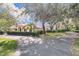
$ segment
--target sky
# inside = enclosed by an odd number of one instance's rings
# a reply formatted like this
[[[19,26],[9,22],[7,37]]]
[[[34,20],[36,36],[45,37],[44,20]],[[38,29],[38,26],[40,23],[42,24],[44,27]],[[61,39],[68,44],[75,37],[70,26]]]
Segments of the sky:
[[[26,8],[24,8],[23,3],[3,3],[2,7],[0,5],[0,12],[2,12],[2,9],[4,10],[8,8],[8,10],[10,14],[11,15],[17,19],[15,20],[19,20],[18,24],[19,23],[21,24],[24,23],[22,24],[32,23],[33,22],[31,16],[27,14],[25,14],[21,15],[22,12],[26,10]],[[18,18],[18,16],[19,16],[19,17]]]
[[[14,3],[15,6],[19,8],[19,9],[24,8],[23,4],[21,3]],[[31,19],[29,15],[27,18],[28,19],[24,21],[24,23],[28,22],[26,23],[32,23],[32,21],[33,23],[32,18]],[[39,26],[37,27],[41,27],[42,26],[40,21],[37,23],[35,23]]]
[[[23,6],[23,4],[21,3],[14,3],[15,6],[19,8],[22,8]]]
[[[23,3],[4,3],[2,6],[3,10],[5,8],[6,10],[8,6],[9,9],[8,10],[10,14],[16,18],[16,20],[18,20],[20,21],[17,23],[22,24],[32,23],[33,22],[33,18],[30,18],[32,17],[28,14],[24,14],[17,18],[17,16],[21,14],[22,12],[26,10],[26,8],[24,8]],[[37,26],[40,27],[41,27],[41,22],[36,23]],[[0,5],[0,7],[1,7],[1,6]],[[0,10],[1,10],[1,9],[0,8]]]
[[[30,18],[30,16],[25,17],[27,16],[23,16],[26,18],[21,18],[23,17],[19,18],[23,20],[24,19],[23,23],[32,23],[32,18]],[[21,3],[14,3],[15,7],[20,8],[18,9],[24,8],[23,4]]]

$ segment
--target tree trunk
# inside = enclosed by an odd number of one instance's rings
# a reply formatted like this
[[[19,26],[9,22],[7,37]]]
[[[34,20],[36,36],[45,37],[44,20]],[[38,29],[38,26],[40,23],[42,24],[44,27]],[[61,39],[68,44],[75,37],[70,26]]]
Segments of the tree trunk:
[[[21,32],[21,30],[23,29],[19,28],[20,32]]]
[[[53,25],[51,23],[50,25],[50,31],[54,30],[53,29]]]
[[[45,28],[45,24],[46,23],[42,22],[43,32],[43,34],[46,34]]]
[[[51,32],[53,28],[51,27],[53,26],[50,26],[50,30]]]

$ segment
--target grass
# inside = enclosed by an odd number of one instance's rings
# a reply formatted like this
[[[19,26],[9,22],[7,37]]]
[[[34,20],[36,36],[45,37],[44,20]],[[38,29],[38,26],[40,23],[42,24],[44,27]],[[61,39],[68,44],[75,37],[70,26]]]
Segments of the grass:
[[[52,31],[51,33],[47,33],[48,36],[56,37],[59,36],[63,36],[67,34],[64,32],[55,32],[53,33]]]
[[[56,39],[66,35],[68,35],[64,32],[47,32],[44,36],[44,34],[42,34],[39,36],[43,39]]]
[[[74,46],[77,48],[79,48],[79,38],[76,38],[75,41]]]
[[[0,56],[5,56],[12,55],[14,53],[17,46],[17,44],[16,40],[14,40],[6,38],[0,38]]]
[[[74,45],[73,43],[72,49],[72,53],[75,55],[79,56],[79,38],[75,38]]]

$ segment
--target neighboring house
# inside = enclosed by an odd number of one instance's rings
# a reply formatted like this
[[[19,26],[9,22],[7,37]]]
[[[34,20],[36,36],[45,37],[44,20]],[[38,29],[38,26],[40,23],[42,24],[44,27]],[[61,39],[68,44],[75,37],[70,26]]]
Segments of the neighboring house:
[[[33,25],[29,26],[31,25],[23,24],[17,24],[19,25],[14,25],[10,27],[11,32],[12,31],[16,31],[25,32],[23,31],[30,32],[31,30],[31,32],[35,31],[39,31],[43,30],[41,26]],[[47,30],[45,31],[50,30],[50,25],[49,24],[45,24],[45,28]]]
[[[33,29],[33,25],[31,26],[24,24],[17,24],[19,25],[14,25],[10,27],[10,30],[13,31],[18,31],[25,32],[23,31],[29,32]]]

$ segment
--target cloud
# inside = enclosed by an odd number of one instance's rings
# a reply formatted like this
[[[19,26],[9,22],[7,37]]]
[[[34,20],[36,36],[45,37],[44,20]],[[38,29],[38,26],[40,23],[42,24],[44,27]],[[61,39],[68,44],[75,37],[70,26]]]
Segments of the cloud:
[[[19,9],[18,7],[15,6],[14,4],[11,3],[4,3],[2,4],[2,8],[4,8],[4,9],[8,9],[8,11],[9,11],[10,15],[14,16],[16,18],[16,20],[18,20],[19,22],[17,22],[20,23],[20,24],[23,23],[23,24],[25,23],[25,24],[27,24],[27,22],[30,22],[31,16],[29,14],[23,14],[21,15],[22,12],[25,11],[26,9],[23,7]],[[18,17],[19,16],[19,17]],[[18,18],[17,17],[18,17]]]
[[[28,13],[26,14],[25,14],[19,17],[17,20],[20,20],[20,24],[21,22],[26,24],[28,23],[31,23],[33,21],[30,15]]]
[[[28,13],[26,14],[21,15],[22,12],[26,10],[24,7],[19,9],[19,8],[14,5],[15,4],[9,3],[3,3],[0,7],[1,8],[8,10],[10,14],[16,18],[16,20],[20,20],[19,21],[18,23],[22,24],[20,23],[25,24],[27,24],[29,21],[31,23],[34,18],[34,14],[29,15]],[[42,27],[41,22],[36,22],[38,23],[35,23],[37,27],[38,24],[38,27]],[[21,16],[17,18],[17,16],[19,16],[20,14]],[[32,18],[31,19],[31,17],[32,17]]]
[[[15,4],[9,3],[3,3],[2,6],[2,8],[7,9],[11,15],[15,17],[16,19],[18,15],[19,16],[24,10],[25,12],[25,8],[24,7],[19,9],[19,8],[14,5]],[[23,17],[22,15],[21,17]]]

